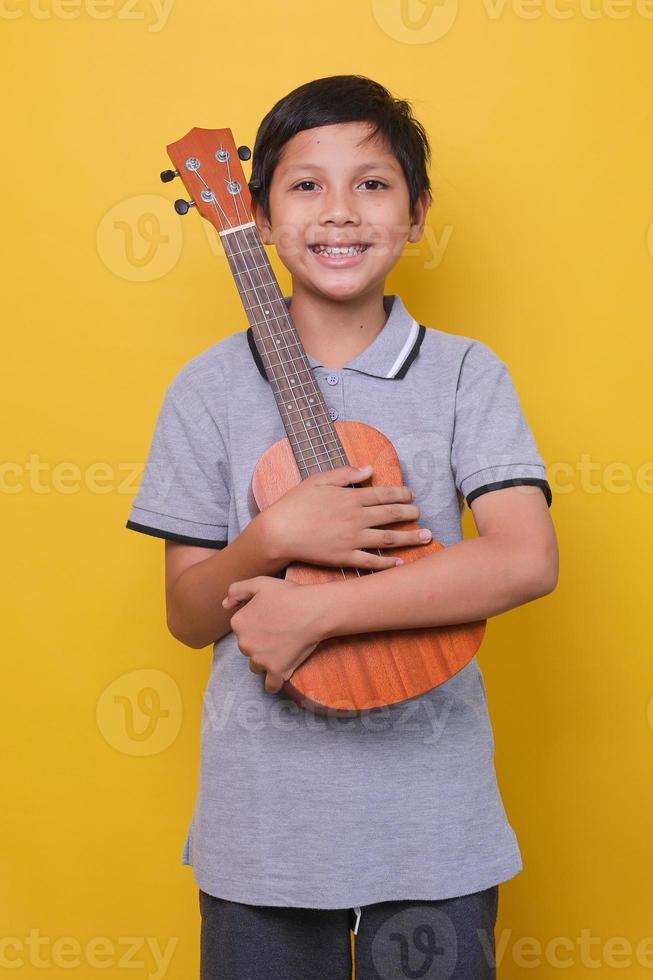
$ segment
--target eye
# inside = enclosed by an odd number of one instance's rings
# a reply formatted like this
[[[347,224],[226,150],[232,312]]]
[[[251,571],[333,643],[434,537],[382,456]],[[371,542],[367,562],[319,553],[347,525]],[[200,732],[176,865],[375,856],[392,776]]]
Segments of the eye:
[[[309,190],[307,191],[313,190],[316,185],[315,181],[308,180],[304,180],[293,187],[293,190],[297,190],[300,189],[305,190]],[[312,185],[308,187],[304,185]]]
[[[371,184],[378,185],[379,188],[386,188],[388,185],[381,181],[377,179],[369,179],[363,182],[364,185],[369,185]],[[376,188],[368,186],[366,189],[371,190],[375,190]]]

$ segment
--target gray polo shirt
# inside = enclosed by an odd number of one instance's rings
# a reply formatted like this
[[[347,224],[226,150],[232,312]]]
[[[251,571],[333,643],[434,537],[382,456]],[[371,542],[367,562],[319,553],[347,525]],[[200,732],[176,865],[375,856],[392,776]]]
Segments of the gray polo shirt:
[[[351,718],[323,718],[301,708],[281,694],[264,691],[264,675],[252,673],[232,631],[213,645],[212,666],[202,711],[199,786],[181,861],[192,866],[198,887],[215,896],[248,904],[343,909],[389,900],[442,899],[482,890],[515,876],[523,867],[518,842],[504,810],[494,767],[494,742],[483,679],[476,656],[450,680],[431,691],[373,714]],[[542,460],[505,363],[482,341],[417,324],[398,295],[383,297],[389,317],[375,341],[344,367],[333,371],[309,355],[308,360],[334,420],[358,420],[376,427],[392,441],[420,511],[420,520],[445,547],[462,539],[462,508],[480,494],[521,483],[540,486],[550,506],[551,494]],[[219,550],[238,536],[257,511],[249,490],[255,465],[270,445],[286,435],[250,329],[237,331],[193,358],[176,374],[165,393],[140,488],[132,504],[126,527],[155,536]]]

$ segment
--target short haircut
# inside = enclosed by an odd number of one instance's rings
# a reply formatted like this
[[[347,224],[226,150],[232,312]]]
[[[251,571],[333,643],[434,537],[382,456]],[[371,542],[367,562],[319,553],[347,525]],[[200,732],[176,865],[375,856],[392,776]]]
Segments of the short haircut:
[[[252,156],[252,174],[248,185],[253,198],[260,204],[269,221],[269,194],[273,175],[285,143],[301,131],[332,124],[361,121],[369,122],[373,128],[365,139],[383,138],[401,166],[408,186],[410,211],[412,215],[419,196],[424,191],[431,192],[428,170],[431,154],[428,136],[423,126],[414,116],[409,102],[395,97],[380,83],[361,75],[334,75],[307,82],[280,99],[268,112],[259,125]]]

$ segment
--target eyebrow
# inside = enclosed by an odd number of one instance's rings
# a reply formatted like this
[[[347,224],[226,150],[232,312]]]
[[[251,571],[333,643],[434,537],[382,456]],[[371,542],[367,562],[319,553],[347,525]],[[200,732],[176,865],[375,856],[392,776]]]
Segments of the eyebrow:
[[[382,161],[365,161],[356,170],[369,170],[378,169],[394,170],[396,169],[394,165],[390,163]],[[290,165],[285,171],[285,173],[290,173],[296,170],[311,170],[324,172],[324,168],[318,164],[308,161]]]

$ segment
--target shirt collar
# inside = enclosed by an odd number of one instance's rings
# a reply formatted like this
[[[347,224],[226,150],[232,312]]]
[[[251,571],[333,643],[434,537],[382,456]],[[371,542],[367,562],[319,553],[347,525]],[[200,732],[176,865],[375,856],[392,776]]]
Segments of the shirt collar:
[[[403,378],[417,355],[426,331],[425,326],[418,324],[406,309],[399,295],[391,294],[383,296],[383,304],[388,317],[382,329],[369,346],[355,358],[342,367],[342,371],[353,371],[384,379],[394,380]],[[254,341],[252,329],[250,326],[246,332],[251,354],[262,377],[268,381],[263,363]],[[311,368],[326,366],[307,353],[307,356]],[[283,296],[286,305],[290,310],[291,296]]]

